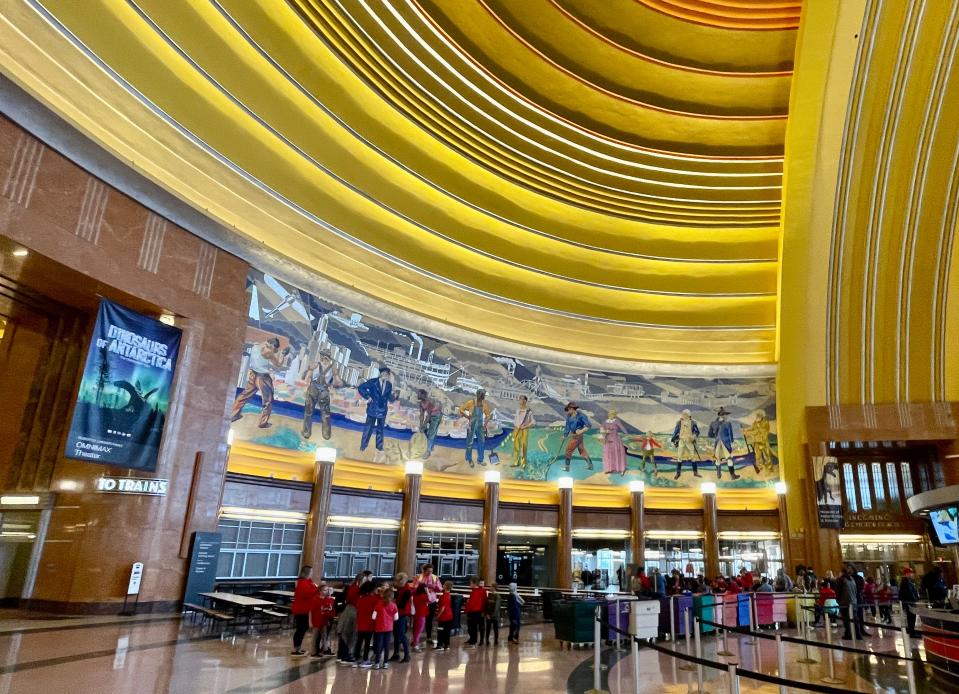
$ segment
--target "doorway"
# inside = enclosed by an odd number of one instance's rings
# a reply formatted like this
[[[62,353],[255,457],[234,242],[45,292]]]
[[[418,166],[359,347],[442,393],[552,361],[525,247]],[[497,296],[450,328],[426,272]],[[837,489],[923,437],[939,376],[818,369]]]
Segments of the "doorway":
[[[547,545],[519,544],[499,544],[497,554],[497,584],[506,584],[514,582],[519,586],[530,587],[539,586],[541,582],[536,577],[544,577],[546,573],[546,565]]]
[[[0,607],[17,607],[21,599],[28,597],[32,582],[32,576],[36,558],[37,538],[40,533],[41,517],[41,510],[19,510],[3,512],[0,516]]]

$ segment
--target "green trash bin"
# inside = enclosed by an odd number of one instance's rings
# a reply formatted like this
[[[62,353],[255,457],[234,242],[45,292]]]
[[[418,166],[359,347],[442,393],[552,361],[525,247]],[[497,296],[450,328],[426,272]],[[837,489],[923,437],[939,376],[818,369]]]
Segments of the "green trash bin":
[[[573,645],[594,643],[595,616],[597,607],[605,605],[605,601],[591,600],[557,600],[552,603],[553,620],[555,632],[555,638],[563,644]]]
[[[700,595],[695,595],[693,599],[693,616],[702,621],[706,621],[715,622],[715,611],[716,597],[711,594],[704,594]],[[706,624],[701,624],[701,633],[708,633],[714,630],[713,626]]]

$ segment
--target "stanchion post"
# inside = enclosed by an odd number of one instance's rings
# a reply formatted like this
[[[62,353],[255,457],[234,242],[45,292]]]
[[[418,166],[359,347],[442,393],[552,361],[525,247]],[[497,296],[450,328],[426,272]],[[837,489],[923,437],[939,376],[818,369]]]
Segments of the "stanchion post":
[[[828,675],[820,680],[828,684],[839,684],[843,683],[843,680],[837,679],[835,675],[835,667],[832,649],[827,648],[828,668]],[[828,612],[824,614],[825,620],[827,644],[832,645],[831,622]]]
[[[803,597],[804,593],[795,595],[796,605],[797,638],[804,638],[805,628],[807,618],[805,608]]]
[[[728,632],[725,626],[725,595],[723,598],[721,612],[723,618],[719,621],[722,625],[722,632],[723,646],[721,651],[717,651],[717,655],[727,657],[734,655],[728,648]]]
[[[698,617],[694,617],[694,628],[695,654],[698,659],[702,659],[703,657],[701,638],[700,634],[701,630],[700,622]],[[698,694],[704,694],[704,686],[703,677],[704,679],[703,667],[701,663],[697,663]]]
[[[601,692],[601,621],[600,623],[602,608],[598,606],[595,612],[594,635],[594,655],[593,676],[594,692]]]
[[[728,664],[729,686],[729,690],[730,694],[740,694],[739,677],[737,672],[737,668],[735,664]]]
[[[691,630],[689,610],[688,607],[683,610],[683,624],[685,632],[686,648],[686,655],[692,655],[692,649],[690,641],[691,637],[690,631]],[[682,670],[689,671],[694,670],[694,666],[690,663],[685,661],[677,667]]]
[[[634,689],[635,694],[640,694],[641,689],[640,672],[640,663],[638,642],[635,636],[630,638],[631,646],[632,668],[633,675]]]
[[[748,609],[748,623],[749,631],[752,632],[756,629],[756,620],[754,620],[755,593],[747,593]],[[751,633],[746,641],[747,645],[752,645],[756,643],[756,637]]]
[[[847,607],[847,611],[849,618],[851,639],[853,648],[857,648],[857,642],[856,635],[858,628],[858,624],[856,621],[854,606],[850,603]]]
[[[670,596],[668,603],[668,607],[670,619],[670,641],[675,644],[676,639],[675,626],[675,621],[674,598],[677,596]]]
[[[775,636],[777,649],[778,667],[778,676],[782,679],[786,679],[786,669],[785,652],[781,634],[776,634]],[[784,685],[780,685],[779,690],[781,694],[788,694],[788,688]]]
[[[799,638],[804,639],[804,657],[797,660],[798,663],[805,664],[814,664],[819,662],[810,656],[808,638],[808,613],[800,595],[797,595],[797,621],[799,634]]]
[[[904,623],[901,629],[904,650],[904,654],[907,659],[906,663],[908,686],[909,694],[916,694],[915,676],[912,649],[910,638],[907,627]]]

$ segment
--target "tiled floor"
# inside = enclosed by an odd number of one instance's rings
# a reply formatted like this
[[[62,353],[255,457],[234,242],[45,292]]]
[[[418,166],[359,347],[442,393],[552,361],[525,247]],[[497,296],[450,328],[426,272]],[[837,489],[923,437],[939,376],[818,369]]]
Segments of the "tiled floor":
[[[94,694],[145,692],[259,694],[268,692],[348,694],[383,694],[414,692],[418,694],[575,692],[579,694],[592,688],[592,650],[562,650],[554,639],[552,625],[525,626],[521,646],[466,648],[458,637],[451,652],[417,654],[411,664],[394,664],[389,671],[368,671],[339,666],[331,659],[290,658],[289,633],[220,638],[172,617],[31,619],[21,615],[0,614],[0,694]],[[906,670],[900,664],[871,656],[835,655],[835,673],[843,682],[838,689],[865,692],[906,692]],[[697,690],[696,672],[681,670],[682,661],[649,649],[640,650],[641,693],[672,694]],[[760,639],[755,645],[731,636],[729,646],[744,667],[770,674],[777,674],[776,643]],[[604,652],[603,686],[614,694],[634,692],[631,658],[610,649]],[[811,651],[816,664],[801,664],[802,646],[786,645],[787,676],[800,681],[819,682],[828,669],[818,648]],[[705,670],[706,691],[729,692],[727,675],[717,670]],[[895,632],[870,640],[869,647],[878,651],[902,651]],[[742,679],[741,691],[779,692],[773,685]],[[705,657],[721,662],[727,661],[714,655],[721,641],[709,636],[703,640]],[[920,692],[956,691],[926,686],[922,671],[916,676]]]

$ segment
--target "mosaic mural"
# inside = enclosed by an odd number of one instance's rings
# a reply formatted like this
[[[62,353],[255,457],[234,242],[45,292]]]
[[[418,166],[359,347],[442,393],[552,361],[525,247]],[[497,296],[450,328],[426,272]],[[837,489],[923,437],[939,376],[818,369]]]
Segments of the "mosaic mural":
[[[551,480],[566,475],[594,484],[625,484],[638,478],[658,487],[688,487],[709,479],[725,487],[762,487],[778,480],[774,378],[706,378],[647,376],[572,369],[479,351],[374,320],[357,310],[336,305],[254,270],[247,281],[250,304],[245,350],[233,411],[233,432],[237,440],[306,452],[324,444],[337,447],[340,457],[396,465],[412,459],[424,460],[427,469],[468,474],[499,468],[504,479]]]

